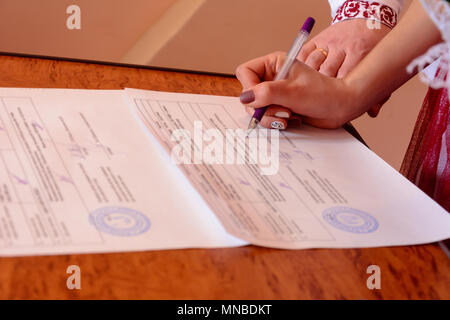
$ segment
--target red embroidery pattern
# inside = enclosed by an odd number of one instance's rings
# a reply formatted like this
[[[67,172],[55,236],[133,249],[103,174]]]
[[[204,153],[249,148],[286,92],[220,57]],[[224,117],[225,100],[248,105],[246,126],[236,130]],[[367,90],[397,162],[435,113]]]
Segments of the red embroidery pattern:
[[[396,12],[390,7],[385,5],[378,2],[360,1],[350,1],[348,0],[339,8],[332,22],[335,23],[346,20],[359,18],[378,21],[391,28],[395,27],[398,21],[398,17]]]

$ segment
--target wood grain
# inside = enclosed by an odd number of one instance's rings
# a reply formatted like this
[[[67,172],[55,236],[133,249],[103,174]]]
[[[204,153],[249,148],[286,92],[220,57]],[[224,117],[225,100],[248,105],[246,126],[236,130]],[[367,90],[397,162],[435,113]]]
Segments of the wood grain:
[[[386,248],[331,250],[305,250],[297,251],[277,250],[251,246],[231,249],[159,251],[128,253],[8,258],[0,258],[0,299],[450,299],[450,262],[438,245],[432,245]],[[128,87],[166,91],[237,96],[242,89],[236,79],[194,74],[40,59],[0,56],[0,87],[34,87],[112,89]],[[73,264],[81,266],[82,289],[73,291],[66,289],[66,267]],[[381,290],[369,290],[366,286],[366,268],[373,263],[381,267]]]

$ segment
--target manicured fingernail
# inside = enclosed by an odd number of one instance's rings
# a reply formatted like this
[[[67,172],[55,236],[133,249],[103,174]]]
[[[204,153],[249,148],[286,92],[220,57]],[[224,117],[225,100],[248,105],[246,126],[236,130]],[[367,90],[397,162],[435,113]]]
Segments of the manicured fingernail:
[[[253,90],[249,90],[244,92],[240,95],[240,99],[241,103],[246,104],[253,102],[255,100],[255,96]]]
[[[289,113],[284,111],[280,111],[275,113],[275,117],[287,119],[289,118]]]
[[[271,123],[271,127],[274,129],[279,129],[281,130],[285,129],[285,126],[283,122],[279,121],[274,121]]]

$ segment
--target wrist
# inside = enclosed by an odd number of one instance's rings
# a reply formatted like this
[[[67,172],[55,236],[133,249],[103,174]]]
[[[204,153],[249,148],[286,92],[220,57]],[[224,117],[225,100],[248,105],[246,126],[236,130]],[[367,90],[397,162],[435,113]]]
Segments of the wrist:
[[[342,110],[343,123],[353,120],[360,116],[369,110],[372,105],[371,100],[373,100],[371,96],[370,91],[367,87],[367,83],[362,79],[356,79],[353,77],[348,77],[348,76],[340,80],[340,92],[342,92],[341,100]]]

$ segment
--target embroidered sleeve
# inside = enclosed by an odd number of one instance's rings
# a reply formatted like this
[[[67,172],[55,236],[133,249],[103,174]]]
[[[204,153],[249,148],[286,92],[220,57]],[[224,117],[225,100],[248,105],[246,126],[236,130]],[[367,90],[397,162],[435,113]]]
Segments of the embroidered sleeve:
[[[380,2],[372,1],[363,1],[347,0],[340,6],[335,15],[333,19],[333,24],[339,22],[352,19],[361,19],[372,20],[383,24],[391,28],[395,27],[398,21],[398,14],[396,10],[389,6]],[[396,0],[400,8],[403,3],[403,1]]]
[[[431,64],[438,59],[440,59],[439,68],[439,72],[430,74],[426,72],[421,72],[420,76],[424,82],[425,82],[435,89],[446,88],[450,91],[450,76],[447,75],[450,73],[450,2],[441,0],[420,0],[424,8],[428,14],[440,31],[442,35],[442,42],[430,48],[424,55],[417,58],[409,65],[407,69],[410,73],[417,69],[419,72],[424,70],[429,64]]]

